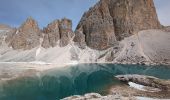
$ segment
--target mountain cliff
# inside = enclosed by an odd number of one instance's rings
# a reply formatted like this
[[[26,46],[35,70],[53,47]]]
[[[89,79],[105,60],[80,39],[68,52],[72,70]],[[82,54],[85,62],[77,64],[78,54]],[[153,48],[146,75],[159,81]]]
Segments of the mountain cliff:
[[[49,24],[48,25],[47,27],[43,29],[44,34],[45,32],[43,41],[42,46],[45,48],[54,47],[56,46],[58,41],[60,40],[59,44],[61,47],[65,46],[69,44],[70,40],[74,35],[73,31],[72,30],[72,24],[71,20],[65,18],[61,20],[56,20]]]
[[[154,5],[153,0],[100,0],[95,6],[89,9],[89,11],[85,12],[79,23],[77,27],[77,30],[81,30],[85,35],[86,39],[85,37],[86,44],[90,47],[94,49],[102,50],[108,48],[112,46],[117,42],[115,41],[119,41],[136,33],[142,30],[153,29],[157,29],[161,28],[161,26],[158,20],[156,12]]]

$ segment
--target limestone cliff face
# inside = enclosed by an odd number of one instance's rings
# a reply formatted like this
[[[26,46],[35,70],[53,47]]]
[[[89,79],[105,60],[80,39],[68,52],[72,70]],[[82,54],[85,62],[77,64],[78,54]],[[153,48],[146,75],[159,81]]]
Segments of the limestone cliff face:
[[[43,40],[42,47],[46,48],[53,47],[57,45],[57,41],[60,39],[59,26],[59,20],[56,20],[51,23],[49,24],[48,25],[46,28],[44,28],[43,32],[45,33],[44,36]]]
[[[43,29],[44,30],[40,30],[37,23],[33,18],[29,17],[19,28],[11,28],[7,33],[6,37],[5,38],[5,42],[9,45],[7,46],[11,47],[16,50],[20,49],[27,50],[40,46],[44,47],[45,48],[54,47],[58,45],[62,47],[63,47],[69,44],[72,39],[74,35],[73,31],[72,30],[72,24],[71,20],[65,18],[61,20],[56,20],[47,25],[48,26]],[[5,27],[1,25],[0,28],[1,29]]]
[[[43,33],[44,31],[44,36],[42,44],[42,47],[47,48],[52,47],[56,47],[54,46],[58,45],[62,47],[68,45],[70,41],[74,35],[73,31],[72,30],[72,24],[71,20],[65,18],[61,20],[56,20],[49,24],[48,25],[45,29],[44,27]],[[60,44],[57,44],[58,43]]]
[[[8,34],[7,41],[9,42],[9,46],[12,46],[13,49],[22,49],[26,50],[27,49],[31,49],[39,45],[40,43],[41,32],[36,21],[30,17],[30,18],[27,19],[26,22],[25,22],[17,29],[13,31],[12,32],[9,36]],[[10,40],[9,38],[10,36]]]
[[[82,31],[81,29],[77,30],[76,29],[75,34],[76,34],[73,41],[74,41],[77,46],[80,46],[78,47],[84,49],[86,47],[85,36]]]
[[[161,26],[158,20],[156,12],[154,5],[153,0],[100,0],[94,7],[90,8],[88,12],[84,13],[84,14],[79,23],[77,27],[78,31],[80,27],[85,35],[85,40],[88,46],[92,48],[101,50],[104,49],[108,48],[113,45],[116,41],[122,40],[125,37],[127,37],[138,32],[138,31],[150,29],[154,29],[161,28]]]
[[[138,31],[150,29],[156,29],[161,27],[161,26],[158,20],[155,7],[153,1],[154,0],[110,0],[109,6],[110,8],[110,12],[113,19],[114,24],[115,28],[115,31],[117,39],[120,40],[129,35],[137,33]]]
[[[82,28],[82,32],[85,34],[85,38],[86,44],[90,47],[97,49],[105,49],[113,45],[116,40],[114,32],[114,27],[113,20],[110,14],[109,7],[106,1],[108,0],[103,0],[98,3],[92,8],[90,8],[90,10],[84,14],[80,22],[77,27],[77,31],[78,30],[81,28]]]
[[[70,41],[74,35],[73,31],[72,30],[72,21],[68,19],[65,18],[61,20],[59,25],[60,33],[60,46],[63,47],[69,44]]]

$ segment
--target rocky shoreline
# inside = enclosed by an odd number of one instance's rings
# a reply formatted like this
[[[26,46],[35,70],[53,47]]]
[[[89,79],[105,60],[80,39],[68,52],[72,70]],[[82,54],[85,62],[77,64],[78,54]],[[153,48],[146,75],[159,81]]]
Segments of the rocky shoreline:
[[[109,94],[105,96],[101,96],[100,94],[96,93],[90,93],[86,94],[83,96],[77,96],[79,95],[68,97],[61,100],[116,100],[140,100],[140,98],[147,99],[163,99],[168,100],[170,97],[170,80],[164,80],[156,78],[151,76],[139,75],[120,75],[116,76],[120,81],[127,82],[135,82],[135,83],[143,85],[143,87],[142,85],[143,90],[139,90],[133,87],[129,87],[128,83],[127,85],[119,86],[115,86],[111,87],[110,92]]]

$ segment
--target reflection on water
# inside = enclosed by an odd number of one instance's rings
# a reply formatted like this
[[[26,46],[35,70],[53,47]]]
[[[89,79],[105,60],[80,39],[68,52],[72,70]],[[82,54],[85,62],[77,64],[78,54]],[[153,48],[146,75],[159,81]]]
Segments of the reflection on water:
[[[159,78],[166,79],[170,79],[170,67],[166,66],[152,66],[130,65],[124,65],[102,64],[84,64],[82,65],[70,66],[70,67],[59,69],[53,69],[43,72],[38,75],[36,74],[32,76],[26,76],[21,78],[21,77],[14,80],[10,80],[0,84],[0,100],[57,100],[68,96],[75,95],[80,95],[91,92],[95,92],[103,94],[103,95],[107,93],[107,89],[112,85],[119,85],[123,84],[114,78],[115,75],[126,74],[140,74],[151,75]]]

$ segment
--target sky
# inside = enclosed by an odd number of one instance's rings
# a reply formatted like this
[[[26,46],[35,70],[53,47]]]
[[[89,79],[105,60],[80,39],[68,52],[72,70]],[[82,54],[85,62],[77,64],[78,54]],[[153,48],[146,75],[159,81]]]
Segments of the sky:
[[[95,3],[100,0],[0,0],[0,23],[5,24],[7,24],[13,27],[18,27],[30,16],[34,18],[38,23],[41,29],[51,22],[56,19],[67,18],[71,19],[73,23],[73,29],[75,29],[83,14],[86,11],[95,4]],[[163,25],[170,25],[170,15],[169,11],[170,7],[170,0],[154,0],[156,8],[158,15],[158,17]]]

